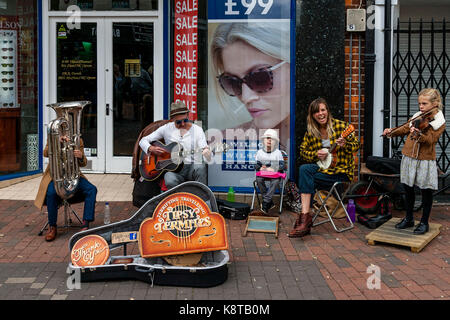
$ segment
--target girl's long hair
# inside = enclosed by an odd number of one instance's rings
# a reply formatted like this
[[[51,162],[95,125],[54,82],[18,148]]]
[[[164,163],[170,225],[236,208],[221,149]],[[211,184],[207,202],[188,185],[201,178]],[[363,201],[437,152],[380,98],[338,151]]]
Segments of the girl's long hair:
[[[307,132],[316,138],[321,139],[321,137],[319,125],[313,116],[315,113],[319,112],[321,103],[322,105],[323,103],[326,107],[328,115],[327,127],[326,128],[328,135],[329,140],[334,132],[332,125],[332,120],[333,118],[331,114],[330,108],[325,99],[321,98],[317,98],[311,102],[308,109],[307,122]]]

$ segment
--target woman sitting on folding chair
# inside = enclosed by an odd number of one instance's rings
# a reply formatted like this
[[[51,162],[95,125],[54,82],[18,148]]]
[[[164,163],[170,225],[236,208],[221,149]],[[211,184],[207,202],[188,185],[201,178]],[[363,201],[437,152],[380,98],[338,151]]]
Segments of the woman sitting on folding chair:
[[[258,187],[261,192],[263,200],[262,207],[261,209],[266,213],[272,208],[274,207],[274,203],[272,199],[277,187],[279,188],[282,178],[286,175],[283,175],[285,165],[282,152],[278,149],[279,140],[277,131],[273,129],[267,129],[262,137],[263,141],[263,148],[259,149],[255,157],[256,163],[255,167],[256,171],[256,180]],[[268,188],[266,184],[269,184]]]
[[[316,190],[321,189],[329,190],[335,182],[352,181],[355,167],[353,154],[359,149],[359,142],[355,135],[351,135],[346,138],[343,137],[344,133],[348,127],[348,123],[333,118],[327,103],[323,98],[318,98],[311,103],[308,110],[307,121],[307,129],[300,148],[300,157],[308,163],[300,166],[299,173],[299,190],[301,194],[302,211],[295,222],[294,227],[289,233],[289,237],[302,237],[310,233],[313,222],[313,218],[310,209],[312,205],[313,197]],[[335,158],[331,165],[327,168],[326,162],[329,157],[329,151],[336,142],[335,151],[331,155]]]

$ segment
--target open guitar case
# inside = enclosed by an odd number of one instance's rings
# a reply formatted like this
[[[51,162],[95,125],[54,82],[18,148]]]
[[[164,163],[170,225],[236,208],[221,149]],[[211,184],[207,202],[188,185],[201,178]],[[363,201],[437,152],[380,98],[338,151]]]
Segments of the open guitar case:
[[[183,286],[194,287],[210,287],[218,285],[226,281],[228,277],[228,269],[229,255],[227,250],[204,252],[199,263],[195,266],[175,266],[168,263],[162,257],[152,258],[143,258],[139,255],[126,255],[127,243],[112,244],[112,233],[139,231],[140,224],[146,219],[152,217],[154,210],[162,200],[173,193],[182,192],[194,194],[204,200],[212,212],[219,212],[215,197],[211,190],[202,183],[192,181],[181,184],[149,200],[129,219],[94,228],[74,234],[69,241],[69,253],[78,240],[89,235],[98,235],[105,239],[109,246],[110,252],[110,257],[104,265],[89,267],[77,267],[70,262],[68,268],[71,274],[79,274],[81,282],[127,279],[141,280],[152,285]],[[113,255],[114,251],[120,250],[122,254]],[[118,260],[124,263],[111,263]]]

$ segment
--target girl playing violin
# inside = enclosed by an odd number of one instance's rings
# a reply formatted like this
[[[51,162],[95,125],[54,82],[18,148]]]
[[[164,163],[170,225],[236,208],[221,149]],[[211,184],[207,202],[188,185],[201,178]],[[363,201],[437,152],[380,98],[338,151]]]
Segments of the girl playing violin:
[[[411,118],[421,120],[419,121],[409,121],[402,126],[396,129],[386,128],[383,132],[384,136],[391,137],[408,135],[402,150],[401,170],[400,179],[406,191],[406,217],[394,227],[398,229],[413,228],[414,224],[413,209],[415,200],[414,185],[418,186],[421,190],[422,196],[423,211],[421,220],[414,230],[414,234],[423,234],[429,231],[429,227],[428,222],[432,206],[433,198],[433,190],[438,190],[438,171],[436,161],[436,155],[435,146],[440,136],[445,131],[445,120],[442,110],[442,101],[439,91],[433,88],[428,88],[421,90],[418,97],[419,111]]]

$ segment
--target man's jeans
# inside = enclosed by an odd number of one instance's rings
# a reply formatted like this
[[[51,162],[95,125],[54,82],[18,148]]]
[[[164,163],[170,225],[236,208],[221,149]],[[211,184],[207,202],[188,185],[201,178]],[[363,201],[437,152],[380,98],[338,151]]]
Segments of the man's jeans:
[[[197,181],[207,185],[207,170],[205,164],[184,164],[182,169],[179,173],[171,172],[166,172],[164,176],[164,180],[167,188],[170,189],[186,181]]]
[[[96,200],[97,188],[87,180],[84,178],[80,177],[79,183],[76,192],[78,193],[82,193],[85,202],[84,205],[83,220],[88,222],[94,221],[95,206]],[[48,220],[50,226],[56,226],[57,224],[58,205],[62,203],[62,200],[57,194],[52,180],[48,186],[46,197],[46,201],[48,212]]]
[[[343,173],[329,174],[318,172],[319,166],[315,164],[305,164],[300,166],[299,173],[299,192],[305,194],[315,194],[315,189],[326,190],[330,190],[335,182],[346,182],[350,180],[347,175]],[[311,196],[311,205],[313,201],[313,196]]]

